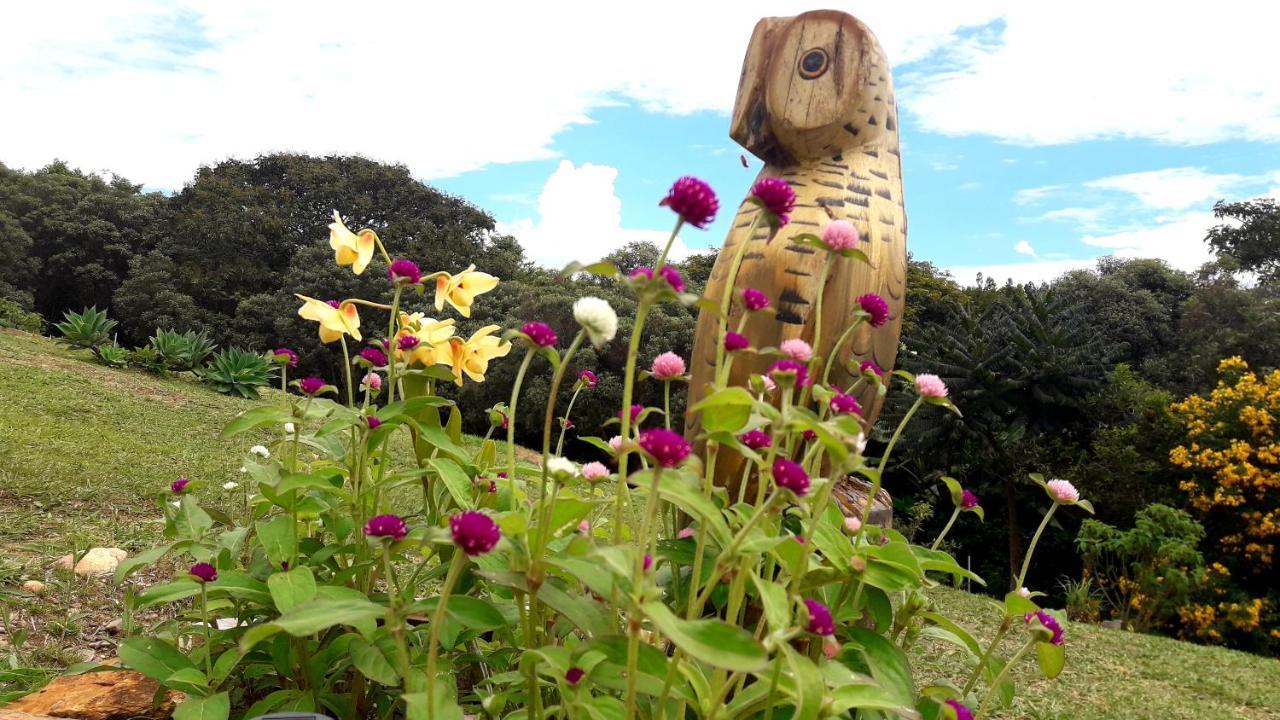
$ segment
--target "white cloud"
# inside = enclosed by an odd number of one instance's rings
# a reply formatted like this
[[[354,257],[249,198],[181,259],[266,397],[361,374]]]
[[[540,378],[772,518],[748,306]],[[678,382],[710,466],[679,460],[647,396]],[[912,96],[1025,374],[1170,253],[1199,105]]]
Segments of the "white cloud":
[[[532,260],[547,267],[560,268],[572,261],[593,262],[632,241],[647,241],[662,247],[671,231],[622,228],[621,201],[614,190],[618,170],[611,166],[586,163],[579,167],[564,159],[545,184],[538,198],[538,219],[522,218],[509,223],[498,223],[497,231],[514,235]],[[677,237],[670,252],[671,259],[679,261],[689,256],[690,250],[681,237]]]
[[[1262,49],[1274,46],[1274,29],[1280,21],[1280,5],[1249,0],[1223,0],[1209,10],[1188,0],[1162,3],[1156,13],[1148,3],[1083,0],[1066,12],[1054,5],[1013,1],[1003,7],[1002,21],[947,47],[948,70],[929,74],[917,73],[904,78],[903,104],[925,128],[948,134],[983,134],[1019,144],[1059,144],[1099,138],[1147,138],[1169,143],[1198,144],[1234,139],[1280,142],[1280,84],[1274,82],[1274,64],[1260,61]]]
[[[969,265],[951,266],[946,268],[960,285],[974,285],[978,276],[994,279],[997,283],[1002,284],[1007,280],[1012,280],[1015,284],[1047,282],[1070,271],[1095,267],[1096,259],[1067,259],[1065,260],[1041,260],[1029,262],[997,263],[982,265]]]
[[[1056,184],[1042,186],[1022,189],[1015,191],[1012,199],[1015,204],[1020,205],[1034,205],[1040,203],[1065,189],[1066,185]]]
[[[1087,235],[1081,239],[1086,245],[1106,249],[1106,253],[1128,258],[1160,258],[1176,268],[1192,270],[1213,258],[1204,238],[1208,229],[1217,223],[1210,213],[1198,212],[1189,212],[1182,215],[1164,218],[1156,225],[1104,235]]]
[[[1014,251],[1019,254],[1035,257],[1037,254],[1034,248],[1028,240],[1022,240],[1014,245]]]
[[[1090,181],[1083,185],[1088,188],[1120,191],[1131,194],[1146,206],[1161,209],[1181,209],[1222,199],[1239,186],[1253,182],[1255,178],[1234,174],[1220,174],[1210,173],[1198,168],[1180,167],[1112,176]]]
[[[1071,222],[1085,228],[1096,228],[1103,214],[1108,209],[1104,207],[1066,207],[1045,212],[1034,219],[1040,221],[1056,221]]]

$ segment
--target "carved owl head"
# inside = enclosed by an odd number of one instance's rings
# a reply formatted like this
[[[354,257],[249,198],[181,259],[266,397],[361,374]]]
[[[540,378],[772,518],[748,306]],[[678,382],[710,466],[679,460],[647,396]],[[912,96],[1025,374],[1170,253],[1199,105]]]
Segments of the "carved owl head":
[[[873,33],[857,19],[837,10],[810,11],[793,17],[763,18],[755,27],[744,62],[730,134],[737,142],[768,163],[786,165],[799,160],[830,156],[851,148],[875,144],[887,133],[896,132],[897,121],[890,70],[885,55]]]

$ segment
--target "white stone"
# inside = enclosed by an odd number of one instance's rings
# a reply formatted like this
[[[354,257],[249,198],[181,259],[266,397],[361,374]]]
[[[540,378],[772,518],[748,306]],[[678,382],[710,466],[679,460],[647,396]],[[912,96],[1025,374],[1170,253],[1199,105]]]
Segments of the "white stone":
[[[128,557],[128,553],[122,549],[97,547],[89,550],[75,565],[74,570],[75,574],[82,576],[91,576],[113,573],[121,561]],[[56,562],[57,567],[66,568],[71,567],[72,555],[65,555]]]
[[[46,587],[43,582],[35,580],[28,580],[23,583],[21,587],[24,591],[37,595],[41,594],[45,591]]]

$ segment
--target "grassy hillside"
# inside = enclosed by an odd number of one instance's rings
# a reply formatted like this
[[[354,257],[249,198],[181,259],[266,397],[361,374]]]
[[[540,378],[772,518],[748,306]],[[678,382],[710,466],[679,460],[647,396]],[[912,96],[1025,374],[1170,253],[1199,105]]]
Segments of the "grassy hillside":
[[[102,582],[70,583],[47,572],[52,559],[76,546],[115,545],[134,552],[152,544],[159,531],[154,497],[181,473],[208,481],[205,492],[214,495],[224,481],[239,478],[238,468],[253,439],[222,440],[218,434],[225,421],[254,403],[215,394],[188,378],[157,378],[140,372],[105,369],[42,338],[0,329],[0,541],[0,585],[10,591],[24,578],[48,580],[51,590],[41,599],[9,595],[11,618],[35,629],[36,647],[22,658],[54,666],[79,659],[90,651],[109,656],[112,639],[103,627],[120,614],[119,599]],[[996,717],[1053,720],[1155,719],[1164,720],[1222,720],[1280,718],[1280,661],[1085,625],[1068,625],[1068,668],[1057,681],[1038,680],[1030,664],[1017,673],[1020,697],[1012,709]],[[945,612],[987,638],[999,618],[980,596],[940,589],[935,597]],[[913,651],[921,681],[939,679],[958,666],[955,647],[924,641]],[[0,646],[0,663],[7,663],[5,647]]]

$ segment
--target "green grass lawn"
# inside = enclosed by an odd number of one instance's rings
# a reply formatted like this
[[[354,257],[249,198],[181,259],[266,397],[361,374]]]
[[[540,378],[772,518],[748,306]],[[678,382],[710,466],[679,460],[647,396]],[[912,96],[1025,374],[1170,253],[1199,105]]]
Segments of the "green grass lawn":
[[[0,541],[0,596],[13,619],[35,629],[33,649],[24,657],[52,666],[79,660],[87,649],[108,657],[113,640],[102,628],[120,614],[120,597],[103,581],[69,581],[48,571],[52,560],[76,547],[107,544],[135,552],[154,544],[161,528],[154,499],[180,474],[207,481],[203,494],[216,497],[223,482],[240,478],[239,468],[250,446],[266,437],[220,438],[221,428],[232,416],[256,403],[218,395],[189,377],[158,378],[138,371],[108,369],[93,364],[86,353],[68,351],[43,338],[0,329]],[[1014,707],[995,717],[1052,720],[1157,719],[1217,720],[1280,718],[1280,661],[1166,639],[1068,623],[1068,665],[1056,681],[1038,679],[1032,662],[1016,671],[1019,695]],[[942,610],[981,637],[989,637],[1000,618],[979,596],[943,589],[934,594]],[[923,641],[913,651],[919,682],[955,677],[959,650],[943,643]],[[25,598],[11,592],[22,579],[48,580],[51,590],[42,598]],[[1005,658],[1015,650],[1010,641]]]

